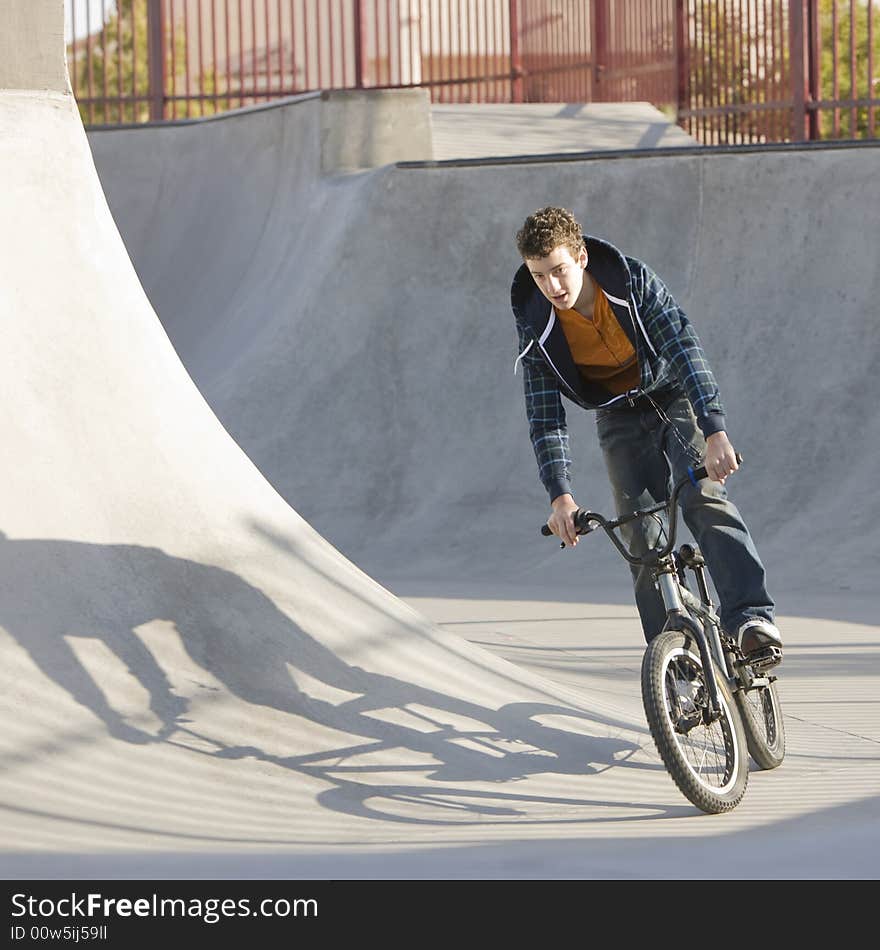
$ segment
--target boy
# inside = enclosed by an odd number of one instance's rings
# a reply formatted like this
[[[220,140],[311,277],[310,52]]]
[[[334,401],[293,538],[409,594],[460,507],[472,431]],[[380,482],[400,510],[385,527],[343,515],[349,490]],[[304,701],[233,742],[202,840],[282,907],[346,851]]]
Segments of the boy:
[[[610,244],[585,234],[569,210],[548,206],[527,217],[516,238],[523,264],[514,276],[511,298],[521,349],[514,368],[523,367],[527,418],[540,476],[551,501],[550,528],[568,548],[577,544],[573,515],[578,508],[571,491],[568,439],[562,395],[583,409],[596,411],[597,428],[619,516],[667,499],[668,480],[679,481],[690,464],[704,463],[710,476],[697,487],[685,487],[680,496],[682,514],[704,556],[719,596],[721,624],[746,655],[769,666],[781,659],[782,638],[774,624],[774,603],[766,589],[765,572],[748,530],[735,506],[728,499],[723,482],[738,468],[734,450],[725,431],[725,418],[716,382],[693,327],[656,274],[641,261],[626,256]],[[667,617],[648,569],[632,567],[636,600],[646,641],[660,633]],[[660,536],[656,519],[640,519],[621,529],[634,555],[645,553]]]

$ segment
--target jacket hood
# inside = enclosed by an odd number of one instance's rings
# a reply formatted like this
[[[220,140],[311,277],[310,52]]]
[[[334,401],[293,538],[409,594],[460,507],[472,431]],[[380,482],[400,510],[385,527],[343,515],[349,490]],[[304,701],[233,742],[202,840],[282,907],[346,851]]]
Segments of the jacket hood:
[[[586,269],[604,291],[624,300],[629,299],[631,292],[630,272],[625,259],[620,250],[611,243],[589,235],[583,235],[588,257]],[[527,266],[524,262],[515,274],[511,290],[511,306],[518,319],[536,329],[543,327],[546,322],[550,303],[537,286]]]

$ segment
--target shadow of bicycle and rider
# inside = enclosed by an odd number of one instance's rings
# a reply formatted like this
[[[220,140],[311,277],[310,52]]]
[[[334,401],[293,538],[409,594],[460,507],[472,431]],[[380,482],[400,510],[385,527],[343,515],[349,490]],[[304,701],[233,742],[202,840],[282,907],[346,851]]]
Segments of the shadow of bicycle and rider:
[[[631,761],[641,745],[613,733],[639,730],[637,725],[551,702],[512,702],[495,709],[390,675],[372,672],[346,662],[307,633],[260,590],[228,570],[169,555],[156,548],[125,544],[100,544],[48,539],[10,539],[0,533],[0,625],[17,641],[41,672],[100,720],[114,738],[136,744],[200,740],[194,754],[230,759],[251,758],[327,781],[330,787],[317,797],[324,808],[388,820],[424,821],[406,810],[414,802],[423,801],[461,814],[462,810],[478,820],[516,812],[528,802],[582,805],[602,802],[498,794],[466,788],[469,783],[509,783],[536,774],[592,775],[614,767],[657,769],[659,764]],[[235,697],[255,707],[266,707],[355,738],[351,743],[299,755],[280,755],[257,746],[230,743],[221,735],[196,734],[188,717],[190,705],[137,630],[154,621],[164,621],[157,629],[175,631],[189,659]],[[112,705],[94,670],[86,667],[71,644],[77,637],[98,640],[125,666],[149,697],[149,708],[161,725],[149,732],[132,723]],[[345,693],[352,697],[332,702],[307,693],[296,681],[297,673]],[[376,783],[383,772],[409,772],[418,772],[419,783],[396,785]],[[417,728],[370,714],[389,710],[417,714]],[[376,798],[404,805],[398,816],[376,806]],[[562,717],[576,724],[571,730],[539,720]],[[414,765],[401,765],[400,750],[416,753]],[[355,588],[334,577],[347,596],[358,596]],[[288,544],[284,553],[295,558],[299,553]]]

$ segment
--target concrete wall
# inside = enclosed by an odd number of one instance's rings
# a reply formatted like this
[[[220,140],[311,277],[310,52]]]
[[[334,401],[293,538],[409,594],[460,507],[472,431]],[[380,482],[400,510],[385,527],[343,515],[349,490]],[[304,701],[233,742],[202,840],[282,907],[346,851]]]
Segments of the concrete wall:
[[[877,148],[690,154],[468,168],[384,168],[333,181],[295,172],[291,118],[279,114],[232,119],[226,148],[217,150],[207,127],[152,134],[151,161],[174,171],[179,188],[165,194],[146,227],[138,208],[148,206],[117,172],[132,160],[124,132],[92,134],[101,173],[136,264],[185,363],[226,426],[282,494],[327,537],[371,571],[528,577],[536,570],[581,577],[585,568],[620,570],[597,544],[570,568],[534,539],[546,507],[526,429],[520,380],[511,374],[517,343],[509,307],[509,283],[518,262],[512,237],[527,213],[548,202],[572,207],[587,227],[654,266],[691,316],[719,378],[733,440],[748,462],[730,485],[777,579],[796,585],[832,577],[842,585],[862,583],[877,564],[878,499],[864,488],[865,464],[859,448],[875,438],[878,342],[875,317],[880,288],[871,210],[880,203]],[[593,507],[611,506],[604,467],[595,444],[592,417],[571,408],[577,498]],[[240,206],[256,216],[233,212],[240,252],[229,261],[211,218]],[[256,148],[277,173],[249,173],[241,158]]]
[[[0,85],[0,89],[20,89],[47,90],[63,93],[70,91],[64,56],[64,0],[52,0],[45,2],[34,0],[0,0]]]
[[[431,137],[430,97],[427,89],[401,89],[397,90],[329,91],[322,93],[321,128],[322,171],[327,174],[373,168],[399,161],[414,160],[429,160],[433,157]]]

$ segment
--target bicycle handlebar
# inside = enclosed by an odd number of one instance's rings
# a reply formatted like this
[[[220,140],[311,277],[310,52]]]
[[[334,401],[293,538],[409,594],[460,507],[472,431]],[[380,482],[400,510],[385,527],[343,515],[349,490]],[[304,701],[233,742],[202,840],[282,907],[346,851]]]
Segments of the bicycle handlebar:
[[[680,491],[689,483],[696,486],[699,481],[709,476],[704,464],[696,468],[688,467],[688,474],[676,484],[668,501],[658,504],[646,509],[638,510],[614,520],[609,520],[599,513],[579,508],[573,516],[578,535],[584,535],[594,530],[596,525],[601,526],[623,557],[632,564],[641,565],[658,560],[669,554],[675,544],[677,524],[677,501]],[[642,557],[635,557],[629,553],[623,544],[614,533],[615,529],[625,524],[658,512],[668,508],[669,516],[669,530],[667,544],[661,549],[655,549]],[[553,536],[549,526],[545,523],[540,529],[543,536]],[[735,456],[738,465],[742,464],[742,456],[737,452]]]

